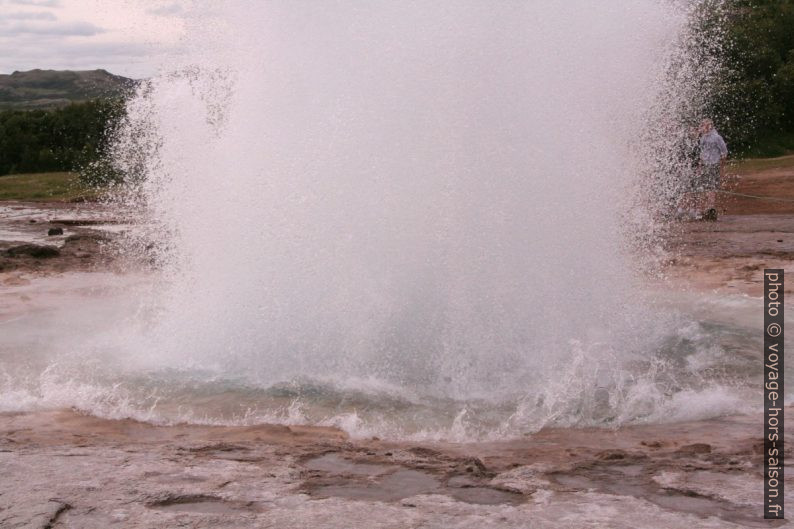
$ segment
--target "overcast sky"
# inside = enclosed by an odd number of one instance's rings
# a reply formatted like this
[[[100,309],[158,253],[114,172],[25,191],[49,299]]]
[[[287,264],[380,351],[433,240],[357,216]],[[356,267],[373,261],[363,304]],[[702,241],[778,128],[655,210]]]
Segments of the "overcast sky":
[[[10,73],[16,70],[45,69],[90,69],[103,68],[113,73],[138,78],[153,75],[162,54],[177,51],[183,30],[183,0],[0,0],[0,73]]]

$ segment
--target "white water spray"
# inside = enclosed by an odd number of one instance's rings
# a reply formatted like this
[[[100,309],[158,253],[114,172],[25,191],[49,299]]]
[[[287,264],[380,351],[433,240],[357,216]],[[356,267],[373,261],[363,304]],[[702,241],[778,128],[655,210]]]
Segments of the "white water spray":
[[[712,344],[690,321],[648,308],[637,282],[632,232],[652,217],[628,198],[649,172],[649,156],[673,155],[675,141],[647,131],[649,115],[675,131],[676,107],[693,83],[665,84],[667,67],[687,24],[687,13],[670,3],[645,0],[633,2],[343,2],[313,3],[236,1],[188,14],[187,54],[173,57],[129,104],[129,121],[118,136],[117,161],[143,162],[140,209],[143,219],[158,227],[152,241],[159,250],[158,294],[141,296],[149,316],[143,329],[137,319],[118,337],[82,346],[83,358],[93,358],[90,382],[80,382],[76,405],[101,414],[159,420],[241,423],[268,421],[337,424],[360,434],[464,438],[513,435],[548,425],[610,424],[674,418],[691,395],[724,413],[723,386],[703,380],[680,360]],[[50,369],[47,387],[57,387],[60,404],[81,379],[80,370]]]
[[[645,326],[646,312],[632,300],[633,275],[619,222],[635,177],[632,145],[642,134],[644,112],[654,99],[665,58],[686,17],[665,4],[649,1],[596,6],[586,1],[560,4],[387,2],[314,4],[235,2],[211,13],[200,11],[185,44],[195,52],[154,80],[130,108],[151,122],[158,149],[151,154],[145,189],[151,214],[167,234],[167,287],[152,353],[159,364],[215,370],[266,387],[299,379],[348,386],[367,379],[429,398],[500,401],[543,391],[549,367],[562,368],[584,354],[588,371],[605,362],[621,362],[646,344],[636,336]]]

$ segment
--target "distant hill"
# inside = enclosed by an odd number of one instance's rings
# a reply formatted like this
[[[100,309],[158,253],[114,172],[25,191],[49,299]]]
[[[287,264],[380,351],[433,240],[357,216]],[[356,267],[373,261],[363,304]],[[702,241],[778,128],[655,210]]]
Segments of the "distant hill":
[[[16,71],[11,74],[0,74],[0,110],[11,109],[48,109],[60,107],[79,101],[118,96],[135,86],[136,81],[112,74],[103,69],[84,71],[63,71],[35,69],[23,72]]]

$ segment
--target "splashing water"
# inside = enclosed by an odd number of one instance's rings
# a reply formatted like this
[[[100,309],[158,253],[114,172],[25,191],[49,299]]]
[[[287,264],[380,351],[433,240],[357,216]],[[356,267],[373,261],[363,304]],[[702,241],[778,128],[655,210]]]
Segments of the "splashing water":
[[[97,358],[92,385],[112,388],[110,400],[84,402],[93,412],[151,419],[232,422],[280,421],[337,424],[360,434],[465,438],[512,435],[550,424],[570,425],[616,423],[676,416],[672,409],[705,386],[691,371],[673,378],[659,354],[683,354],[676,340],[697,343],[691,321],[654,306],[641,291],[627,240],[644,212],[629,211],[648,147],[648,113],[665,93],[664,74],[687,23],[687,12],[669,3],[648,0],[624,3],[360,2],[307,3],[237,2],[189,15],[185,45],[190,53],[172,58],[129,104],[130,120],[119,136],[117,160],[142,162],[141,209],[156,226],[162,271],[143,299],[150,318],[85,347],[85,357]],[[716,385],[709,395],[719,403],[701,414],[722,413],[737,400]],[[76,373],[55,377],[75,385]]]

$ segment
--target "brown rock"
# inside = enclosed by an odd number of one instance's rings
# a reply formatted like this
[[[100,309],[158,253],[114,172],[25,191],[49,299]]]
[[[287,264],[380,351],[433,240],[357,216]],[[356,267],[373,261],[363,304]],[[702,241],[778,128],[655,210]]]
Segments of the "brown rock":
[[[679,448],[675,453],[691,455],[709,453],[712,451],[711,445],[704,443],[696,443],[694,444],[686,445]]]
[[[628,455],[625,451],[617,449],[612,450],[607,450],[600,452],[596,454],[596,458],[600,460],[608,461],[621,460],[626,459],[627,455]]]
[[[86,233],[84,234],[75,234],[68,236],[65,240],[66,243],[69,243],[77,241],[92,241],[99,242],[108,240],[108,237],[102,234],[98,233]]]
[[[60,250],[55,246],[31,244],[24,244],[22,245],[14,246],[9,248],[5,251],[5,255],[12,257],[17,257],[25,255],[36,258],[50,258],[60,256]]]

